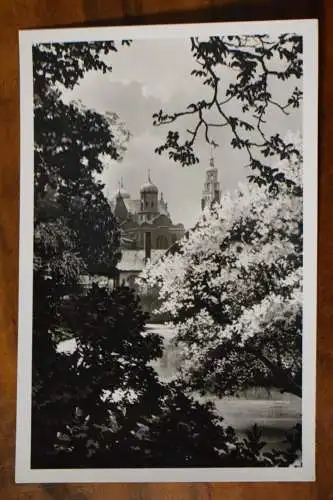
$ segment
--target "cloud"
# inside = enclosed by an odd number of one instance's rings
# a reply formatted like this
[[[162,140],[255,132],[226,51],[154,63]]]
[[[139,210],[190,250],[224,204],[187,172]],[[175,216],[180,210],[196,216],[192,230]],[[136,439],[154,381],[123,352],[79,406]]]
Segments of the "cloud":
[[[108,111],[117,113],[133,135],[143,133],[148,129],[152,129],[152,114],[160,108],[162,103],[159,99],[144,94],[144,85],[134,80],[128,83],[113,81],[112,74],[103,75],[97,72],[91,72],[85,77],[80,86],[70,92],[66,92],[66,100],[75,99],[81,99],[88,107],[92,108],[101,113]]]

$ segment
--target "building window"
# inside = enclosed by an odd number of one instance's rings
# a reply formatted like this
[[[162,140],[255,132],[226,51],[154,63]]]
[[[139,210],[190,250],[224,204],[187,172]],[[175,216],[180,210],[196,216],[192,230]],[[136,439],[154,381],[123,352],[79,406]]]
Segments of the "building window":
[[[151,203],[151,207],[153,208],[154,204],[153,200]]]
[[[145,202],[145,208],[149,207],[148,206],[148,202],[146,200]]]
[[[159,249],[167,249],[169,246],[168,238],[164,235],[159,235],[156,240],[156,248]]]

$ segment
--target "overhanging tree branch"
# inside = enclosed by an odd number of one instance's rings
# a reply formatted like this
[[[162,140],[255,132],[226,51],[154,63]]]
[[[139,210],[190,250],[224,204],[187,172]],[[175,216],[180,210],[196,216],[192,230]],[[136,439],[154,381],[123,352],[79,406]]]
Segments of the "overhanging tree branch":
[[[271,163],[284,159],[299,158],[301,153],[297,148],[288,148],[281,138],[277,141],[277,135],[270,136],[265,130],[269,110],[275,108],[287,116],[292,110],[300,107],[302,92],[295,85],[285,103],[281,103],[271,95],[271,78],[284,82],[293,78],[300,79],[303,73],[302,62],[302,38],[294,34],[283,35],[272,41],[268,36],[259,35],[243,37],[211,37],[207,40],[191,39],[191,50],[194,61],[199,68],[192,71],[193,76],[202,80],[203,85],[212,88],[212,98],[188,105],[186,110],[171,114],[165,113],[161,110],[153,115],[153,122],[156,127],[177,122],[182,118],[192,116],[198,120],[194,128],[184,128],[191,137],[180,142],[180,133],[169,131],[168,136],[173,133],[173,141],[168,140],[155,150],[159,154],[167,152],[170,158],[184,166],[200,161],[194,149],[199,130],[203,127],[206,141],[217,147],[219,141],[211,136],[210,130],[229,126],[232,133],[231,146],[236,149],[245,150],[250,160],[249,165],[253,171],[253,175],[249,176],[249,180],[272,185],[275,190],[282,181],[292,186],[292,181],[276,172],[272,172]],[[234,81],[226,89],[219,72],[222,68],[233,71],[235,75]],[[240,107],[238,116],[232,117],[227,108],[233,102],[236,110]],[[213,112],[221,117],[221,121],[210,119]],[[226,99],[217,97],[222,91]],[[278,60],[283,69],[276,69]],[[257,135],[261,140],[254,139]]]

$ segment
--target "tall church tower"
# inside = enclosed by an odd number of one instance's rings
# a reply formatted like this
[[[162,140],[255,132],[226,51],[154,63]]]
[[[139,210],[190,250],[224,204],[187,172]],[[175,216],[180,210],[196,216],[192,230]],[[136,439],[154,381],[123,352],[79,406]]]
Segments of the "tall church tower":
[[[141,222],[146,221],[144,222],[151,221],[158,213],[159,208],[158,205],[158,188],[152,182],[150,177],[150,173],[148,170],[148,182],[141,186],[140,193],[140,202],[141,208],[139,213]]]
[[[206,177],[203,190],[202,192],[201,205],[203,211],[207,206],[211,206],[214,202],[220,202],[221,195],[220,184],[218,180],[218,171],[214,163],[214,159],[211,155],[210,162],[210,167],[206,171]]]

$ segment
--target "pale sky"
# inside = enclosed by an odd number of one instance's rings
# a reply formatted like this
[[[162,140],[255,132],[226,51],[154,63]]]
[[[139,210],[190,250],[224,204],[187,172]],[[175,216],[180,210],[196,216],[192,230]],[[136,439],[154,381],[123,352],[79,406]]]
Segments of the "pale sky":
[[[163,193],[174,223],[182,222],[186,228],[191,227],[200,213],[200,203],[202,190],[211,150],[202,137],[196,145],[200,159],[200,163],[194,166],[184,168],[170,160],[166,155],[160,156],[154,152],[155,147],[161,144],[169,129],[185,130],[189,122],[182,122],[155,128],[152,123],[152,114],[162,109],[170,112],[184,110],[187,105],[210,95],[207,87],[202,86],[200,80],[190,75],[195,63],[190,53],[188,40],[137,40],[129,47],[125,47],[107,57],[113,66],[113,72],[104,75],[99,72],[88,73],[79,86],[65,96],[63,100],[79,99],[87,106],[103,113],[108,111],[116,112],[132,134],[122,162],[111,161],[103,173],[103,179],[108,193],[115,193],[121,176],[132,198],[138,198],[140,187],[147,179],[147,172],[150,168],[151,179]],[[239,181],[244,180],[248,172],[244,167],[248,159],[244,153],[235,151],[230,145],[231,134],[227,127],[215,129],[214,137],[219,144],[219,148],[215,149],[214,154],[222,191],[234,189]],[[272,133],[301,130],[301,111],[296,111],[286,117],[278,110],[271,113],[266,125],[268,131]],[[279,83],[270,88],[276,101],[284,103],[294,83]],[[235,79],[234,72],[223,72],[223,80],[226,85]],[[237,115],[237,110],[230,114]]]

